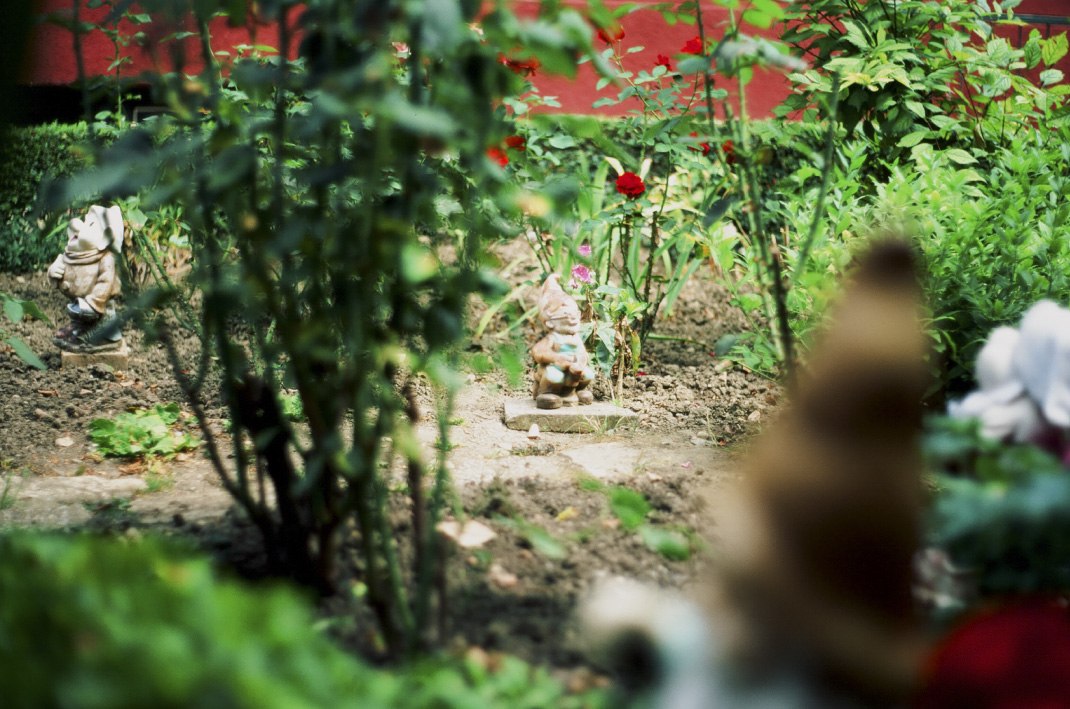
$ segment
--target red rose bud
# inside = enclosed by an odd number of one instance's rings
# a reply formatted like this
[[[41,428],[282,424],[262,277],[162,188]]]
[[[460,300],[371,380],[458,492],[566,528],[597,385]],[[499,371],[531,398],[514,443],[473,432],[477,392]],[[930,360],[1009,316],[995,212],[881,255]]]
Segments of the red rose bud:
[[[618,42],[624,38],[625,32],[621,25],[616,25],[615,27],[609,28],[597,28],[596,34],[604,43],[609,44]]]
[[[499,54],[499,62],[514,72],[525,77],[533,76],[541,65],[538,59],[534,58],[522,59],[516,59],[507,57],[503,54]]]
[[[632,172],[625,172],[617,178],[615,185],[617,192],[631,199],[637,198],[645,192],[645,185],[642,179],[636,174]]]
[[[503,167],[509,163],[509,160],[505,152],[500,149],[495,147],[487,148],[486,156]]]
[[[512,135],[507,137],[506,137],[504,142],[507,147],[514,150],[521,151],[526,150],[526,139],[520,135]]]
[[[711,150],[711,147],[708,142],[701,142],[697,147],[693,145],[689,147],[693,151],[702,151],[703,156],[708,156]],[[697,138],[698,136],[697,132],[691,132],[689,137]]]
[[[702,55],[704,51],[703,43],[701,37],[696,36],[686,42],[680,51],[684,54],[697,55]]]
[[[673,71],[673,69],[670,58],[667,56],[662,54],[658,54],[656,60],[655,66],[664,66],[667,71]]]
[[[734,151],[734,145],[733,141],[729,139],[724,141],[721,147],[724,154],[726,163],[731,165],[736,163],[736,157]]]

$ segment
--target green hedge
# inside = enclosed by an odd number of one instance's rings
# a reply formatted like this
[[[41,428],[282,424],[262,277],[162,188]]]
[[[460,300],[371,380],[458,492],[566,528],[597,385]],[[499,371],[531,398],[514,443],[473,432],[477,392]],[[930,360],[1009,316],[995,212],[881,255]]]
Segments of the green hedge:
[[[87,139],[87,127],[85,123],[73,124],[49,124],[31,127],[8,127],[0,138],[3,143],[0,177],[0,272],[24,272],[40,268],[50,262],[63,248],[63,237],[59,231],[44,236],[32,214],[41,184],[48,179],[70,175],[85,164],[81,147]]]

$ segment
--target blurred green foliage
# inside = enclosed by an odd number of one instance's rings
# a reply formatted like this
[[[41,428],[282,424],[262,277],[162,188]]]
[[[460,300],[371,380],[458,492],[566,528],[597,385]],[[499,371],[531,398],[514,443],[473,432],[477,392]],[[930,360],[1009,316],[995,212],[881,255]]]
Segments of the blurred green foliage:
[[[4,162],[0,167],[0,271],[17,273],[30,271],[48,264],[63,250],[67,237],[58,229],[43,230],[35,210],[42,183],[73,174],[89,165],[89,158],[84,146],[88,134],[86,123],[74,124],[48,124],[30,127],[0,127],[0,138],[4,143]],[[57,208],[63,211],[69,205]]]
[[[976,420],[960,420],[940,417],[929,421],[924,445],[936,490],[930,506],[928,524],[928,542],[947,551],[957,566],[969,572],[983,598],[1041,593],[1067,593],[1070,586],[1070,473],[1054,456],[1030,444],[1004,444],[982,437]]]
[[[318,630],[307,600],[285,587],[252,587],[216,578],[209,564],[158,541],[16,534],[0,537],[0,676],[3,680],[5,708],[70,707],[112,709],[155,707],[283,708],[312,707],[467,709],[474,707],[591,709],[610,705],[604,694],[592,691],[571,695],[543,669],[535,668],[514,657],[470,653],[463,658],[435,657],[389,672],[373,669],[346,655]]]

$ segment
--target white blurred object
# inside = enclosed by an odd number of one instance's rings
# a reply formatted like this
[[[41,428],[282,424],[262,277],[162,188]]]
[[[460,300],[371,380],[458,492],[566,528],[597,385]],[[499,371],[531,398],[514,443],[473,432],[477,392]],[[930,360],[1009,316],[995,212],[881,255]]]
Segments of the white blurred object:
[[[1070,428],[1070,310],[1046,300],[1037,303],[1024,315],[1020,328],[1021,340],[1014,353],[1015,370],[1030,396],[1040,407],[1046,421],[1059,428]]]
[[[1070,428],[1070,310],[1045,299],[1033,305],[1026,313],[1019,328],[1001,327],[993,330],[978,356],[976,367],[979,388],[960,401],[949,403],[949,415],[958,418],[976,418],[981,421],[982,433],[990,438],[1020,442],[1032,441],[1044,433],[1048,426],[1064,429]]]
[[[627,682],[646,686],[641,688],[651,691],[649,706],[667,709],[701,709],[714,706],[710,672],[713,665],[712,641],[709,623],[697,605],[674,593],[617,577],[598,582],[580,608],[580,619],[594,655]]]

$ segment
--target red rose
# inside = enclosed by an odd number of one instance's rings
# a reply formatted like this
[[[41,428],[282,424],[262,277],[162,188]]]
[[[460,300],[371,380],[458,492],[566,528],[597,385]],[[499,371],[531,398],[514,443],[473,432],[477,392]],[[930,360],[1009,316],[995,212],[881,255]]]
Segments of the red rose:
[[[1066,699],[1070,694],[1070,676],[1066,671],[1070,664],[1070,613],[1058,604],[1037,599],[1030,599],[976,615],[950,632],[928,660],[922,691],[911,705],[920,709],[947,707],[1066,707]]]
[[[528,77],[533,76],[541,65],[538,59],[534,58],[522,59],[516,59],[507,57],[503,54],[499,54],[499,62],[507,67],[512,71],[523,76]]]
[[[704,157],[708,155],[711,151],[711,147],[708,142],[701,142],[698,147],[693,145],[689,147],[692,151],[696,151],[701,150]],[[697,138],[698,136],[697,132],[690,132],[690,137]]]
[[[656,60],[655,66],[664,66],[667,71],[673,71],[673,68],[671,64],[670,58],[666,55],[658,54]]]
[[[724,141],[721,147],[724,154],[726,163],[731,165],[736,163],[736,157],[734,151],[734,146],[733,141],[729,139]]]
[[[680,51],[684,54],[697,55],[702,55],[704,51],[703,43],[701,37],[696,36],[686,42]]]
[[[504,151],[496,147],[489,147],[486,152],[487,157],[496,162],[502,167],[506,166],[510,161]]]
[[[617,25],[612,28],[597,28],[596,34],[604,43],[609,44],[622,40],[625,35],[625,31],[621,25]]]
[[[526,151],[526,139],[520,135],[512,135],[507,137],[506,137],[504,142],[507,148],[519,151]]]
[[[641,195],[645,192],[645,185],[641,177],[632,172],[625,172],[617,178],[615,185],[617,192],[628,197],[633,199]]]

